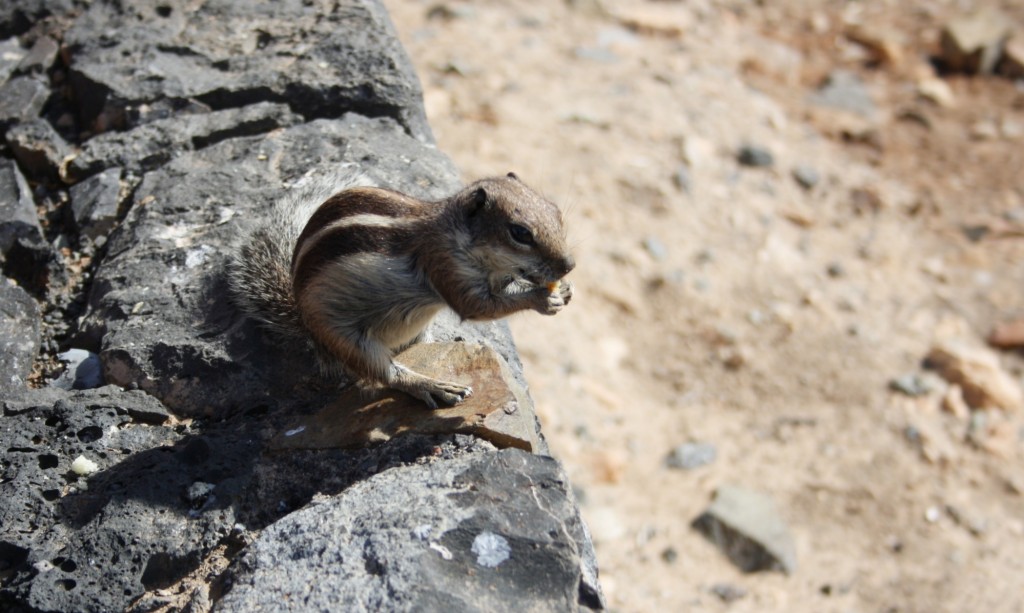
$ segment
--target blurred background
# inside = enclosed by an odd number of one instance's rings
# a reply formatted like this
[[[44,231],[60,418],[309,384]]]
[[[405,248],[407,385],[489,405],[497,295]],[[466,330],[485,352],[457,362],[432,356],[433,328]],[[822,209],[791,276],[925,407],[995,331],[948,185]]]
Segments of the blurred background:
[[[777,2],[596,0],[556,1],[385,0],[424,85],[426,108],[440,148],[455,159],[466,180],[513,171],[566,209],[577,262],[574,303],[555,318],[521,315],[511,321],[548,442],[570,475],[594,538],[608,604],[616,611],[1024,611],[1024,421],[1021,394],[1024,329],[1024,7],[1021,2],[781,0]],[[798,564],[794,571],[745,573],[691,526],[723,485],[749,488],[766,496],[792,536]]]

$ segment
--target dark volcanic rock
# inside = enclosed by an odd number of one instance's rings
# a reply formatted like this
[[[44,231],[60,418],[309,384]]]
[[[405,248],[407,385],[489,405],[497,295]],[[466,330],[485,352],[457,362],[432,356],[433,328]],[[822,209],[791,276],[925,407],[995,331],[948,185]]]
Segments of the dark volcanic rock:
[[[71,154],[71,149],[67,143],[48,122],[42,119],[38,119],[13,126],[6,134],[7,142],[21,166],[33,179],[57,182],[62,161]]]
[[[14,162],[0,158],[0,254],[5,257],[18,238],[26,238],[37,241],[42,240],[42,229],[40,225],[29,185]]]
[[[0,85],[0,130],[5,130],[14,123],[30,120],[38,116],[50,94],[49,87],[36,77],[23,76],[13,78]]]
[[[230,567],[226,584],[229,591],[217,606],[220,611],[289,610],[488,611],[506,610],[569,611],[603,607],[588,537],[571,497],[566,477],[555,461],[516,450],[473,454],[457,459],[388,470],[353,486],[334,498],[322,500],[270,526]],[[323,525],[333,526],[326,534]]]
[[[162,165],[184,152],[209,146],[232,137],[260,135],[279,128],[291,126],[300,122],[301,117],[291,112],[286,105],[263,102],[240,108],[213,112],[181,114],[167,119],[157,120],[124,132],[112,132],[99,135],[87,141],[65,170],[68,179],[76,180],[112,167],[119,167],[132,174],[139,175]]]
[[[120,168],[110,168],[71,187],[70,191],[71,201],[71,213],[76,227],[79,233],[92,239],[107,235],[118,220],[123,188],[121,177],[122,172]]]
[[[26,380],[31,372],[33,361],[39,349],[40,341],[40,315],[38,306],[33,298],[24,290],[7,279],[0,276],[0,396],[5,396],[12,392],[24,389]]]
[[[83,122],[100,132],[115,127],[131,127],[135,108],[159,99],[184,101],[192,98],[215,109],[238,107],[262,101],[285,102],[307,119],[340,117],[347,112],[395,119],[407,132],[424,141],[432,140],[419,100],[419,84],[382,5],[376,1],[311,2],[300,0],[268,0],[250,3],[203,3],[197,7],[181,0],[153,3],[146,0],[130,0],[123,2],[94,2],[65,36],[64,43],[71,70],[70,77]]]

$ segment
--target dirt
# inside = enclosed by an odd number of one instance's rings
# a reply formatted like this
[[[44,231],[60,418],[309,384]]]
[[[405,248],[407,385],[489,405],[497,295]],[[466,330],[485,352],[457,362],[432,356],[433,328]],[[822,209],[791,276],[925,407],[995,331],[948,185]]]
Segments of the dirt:
[[[921,366],[933,345],[950,339],[981,347],[993,326],[1024,315],[1024,86],[1002,77],[944,74],[935,58],[941,24],[982,3],[796,1],[762,3],[731,1],[422,2],[386,1],[423,82],[427,109],[440,148],[454,158],[467,180],[512,171],[565,207],[577,261],[574,302],[556,317],[516,316],[511,322],[549,443],[572,477],[594,538],[609,606],[617,611],[1024,611],[1024,419],[1020,410],[957,410],[947,384]],[[795,538],[799,568],[790,576],[775,572],[744,574],[691,526],[721,484],[745,485],[773,498]],[[842,68],[860,77],[874,109],[862,114],[826,107],[813,98],[827,76]],[[675,446],[690,441],[714,444],[716,461],[694,470],[669,469],[664,460]],[[916,398],[891,390],[890,381],[907,374],[920,374],[930,387]],[[774,160],[767,168],[740,165],[736,154],[744,144],[767,149]],[[1024,372],[1022,353],[1001,349],[997,362],[1018,386]],[[821,178],[810,190],[794,181],[793,171],[806,166]],[[1024,7],[1005,1],[1006,17],[1024,34]],[[921,89],[949,87],[928,99]]]

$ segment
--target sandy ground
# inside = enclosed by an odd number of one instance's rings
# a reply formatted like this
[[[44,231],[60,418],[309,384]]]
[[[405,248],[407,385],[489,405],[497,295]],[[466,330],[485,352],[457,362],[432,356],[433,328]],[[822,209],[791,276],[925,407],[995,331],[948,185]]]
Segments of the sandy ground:
[[[468,180],[512,170],[565,207],[577,258],[574,303],[555,318],[521,315],[511,321],[549,442],[580,492],[584,516],[592,529],[609,606],[618,611],[1024,611],[1024,422],[1019,411],[951,412],[940,407],[949,385],[932,375],[930,393],[914,398],[889,390],[889,380],[922,371],[921,362],[935,344],[952,339],[980,347],[994,324],[1024,315],[1024,88],[1004,78],[938,75],[931,62],[941,24],[980,2],[697,1],[387,1],[423,82],[427,111],[441,149],[454,158]],[[799,567],[790,577],[777,572],[745,574],[690,526],[722,483],[752,487],[772,497],[795,537]],[[838,68],[860,76],[871,107],[859,114],[826,106],[813,99],[824,78]],[[692,441],[715,445],[715,462],[693,470],[668,469],[664,459],[675,446]],[[756,168],[739,164],[736,152],[749,143],[772,152],[772,166]],[[1019,386],[1024,365],[1020,352],[996,352],[1001,367]],[[814,170],[820,181],[808,190],[792,178],[795,169]],[[1024,32],[1024,7],[1006,1],[1007,16]],[[716,593],[715,586],[733,588],[731,602]]]

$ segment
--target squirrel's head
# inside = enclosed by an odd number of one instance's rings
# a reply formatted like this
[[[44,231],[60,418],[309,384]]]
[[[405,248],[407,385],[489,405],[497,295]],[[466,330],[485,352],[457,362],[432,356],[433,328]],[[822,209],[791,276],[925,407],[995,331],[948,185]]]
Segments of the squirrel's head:
[[[503,177],[488,178],[476,181],[459,192],[456,196],[471,238],[469,250],[477,261],[487,269],[493,285],[499,286],[515,280],[535,285],[547,284],[562,278],[576,266],[567,246],[566,232],[561,212],[557,206],[527,186],[513,172]]]

